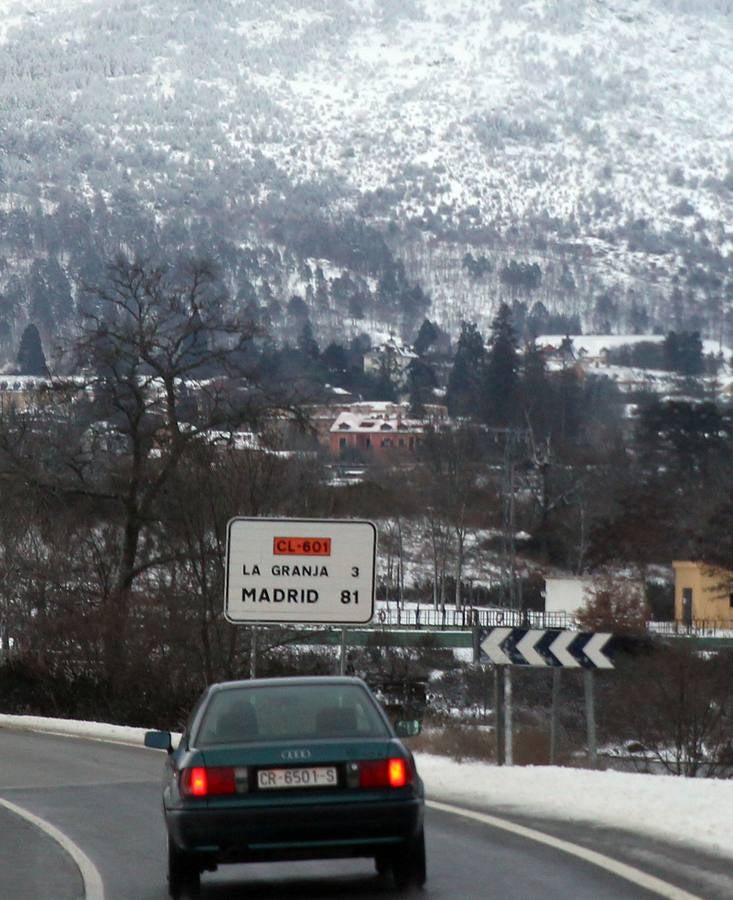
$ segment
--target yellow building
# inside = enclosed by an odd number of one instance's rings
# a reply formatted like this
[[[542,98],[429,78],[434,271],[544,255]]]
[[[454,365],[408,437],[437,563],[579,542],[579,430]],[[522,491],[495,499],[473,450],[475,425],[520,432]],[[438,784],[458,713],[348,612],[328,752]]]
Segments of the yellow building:
[[[687,561],[674,561],[672,565],[675,573],[675,621],[687,625],[704,622],[712,626],[723,627],[733,627],[733,572],[721,569],[716,569],[701,562]]]

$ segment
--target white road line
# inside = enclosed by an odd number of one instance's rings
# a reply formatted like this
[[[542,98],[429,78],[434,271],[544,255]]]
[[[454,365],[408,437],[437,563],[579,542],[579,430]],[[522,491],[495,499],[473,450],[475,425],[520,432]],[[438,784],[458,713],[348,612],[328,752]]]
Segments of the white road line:
[[[37,827],[58,843],[73,859],[80,871],[83,880],[86,900],[104,900],[104,890],[103,883],[100,873],[86,854],[69,838],[61,831],[49,823],[25,809],[7,800],[0,798],[0,804]]]
[[[697,896],[634,867],[584,847],[498,817],[435,801],[426,801],[426,805],[431,808],[473,820],[484,824],[548,846],[588,862],[659,896],[673,900],[705,900]]]

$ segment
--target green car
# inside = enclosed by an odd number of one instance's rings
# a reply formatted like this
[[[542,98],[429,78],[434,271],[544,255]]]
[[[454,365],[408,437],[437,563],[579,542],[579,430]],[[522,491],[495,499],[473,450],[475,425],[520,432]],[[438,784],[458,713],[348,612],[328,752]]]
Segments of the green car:
[[[391,874],[398,889],[424,885],[426,875],[423,823],[424,789],[411,753],[398,738],[418,732],[418,722],[398,722],[394,729],[373,694],[361,679],[337,677],[263,679],[220,683],[210,686],[197,701],[177,748],[173,750],[170,732],[147,732],[144,745],[168,751],[163,788],[163,808],[168,834],[168,878],[171,897],[198,893],[201,873],[224,863],[354,857],[374,857],[378,872]]]

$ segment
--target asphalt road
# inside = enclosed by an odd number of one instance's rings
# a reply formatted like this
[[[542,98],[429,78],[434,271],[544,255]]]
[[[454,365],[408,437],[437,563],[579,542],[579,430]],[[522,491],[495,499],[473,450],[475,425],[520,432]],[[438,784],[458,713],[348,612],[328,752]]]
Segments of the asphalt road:
[[[166,897],[164,832],[159,795],[162,754],[140,748],[48,735],[0,730],[0,797],[55,826],[84,852],[101,874],[106,900],[162,900]],[[629,882],[568,854],[492,827],[430,808],[425,816],[428,851],[428,885],[415,895],[431,900],[463,900],[499,898],[510,900],[539,897],[548,900],[646,898],[654,895]],[[395,895],[389,884],[377,878],[370,860],[230,866],[204,875],[202,897],[221,900],[280,898],[374,898]],[[613,830],[525,819],[522,823],[629,863],[706,900],[733,897],[733,879],[729,862]],[[65,900],[84,896],[81,876],[72,859],[49,836],[0,805],[0,896],[5,900]]]

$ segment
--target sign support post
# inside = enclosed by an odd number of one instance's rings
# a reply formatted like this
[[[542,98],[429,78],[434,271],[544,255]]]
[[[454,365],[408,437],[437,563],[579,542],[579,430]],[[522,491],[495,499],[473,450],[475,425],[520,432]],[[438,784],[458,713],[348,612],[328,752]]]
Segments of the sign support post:
[[[339,666],[340,675],[343,676],[346,674],[346,660],[347,638],[347,630],[344,626],[341,630],[340,657],[340,668]]]
[[[496,760],[498,766],[503,766],[505,761],[504,718],[504,666],[494,666],[494,706],[495,728],[496,752]]]
[[[550,757],[549,761],[550,765],[555,765],[557,761],[558,737],[558,718],[562,668],[556,666],[552,671],[552,692],[550,734]]]
[[[585,669],[584,674],[585,702],[587,726],[587,738],[589,762],[589,767],[593,769],[597,768],[597,741],[595,713],[593,671],[592,669]]]
[[[595,715],[593,671],[597,669],[614,669],[611,655],[614,650],[613,634],[605,632],[578,632],[566,629],[540,629],[505,627],[480,628],[474,638],[474,660],[479,663],[489,663],[495,666],[495,708],[496,718],[497,764],[513,765],[512,690],[511,670],[513,666],[551,668],[553,672],[550,747],[550,763],[556,763],[558,744],[558,714],[560,691],[560,673],[563,668],[584,668],[584,682],[589,766],[595,769],[597,765],[597,740]],[[500,683],[499,669],[503,670]]]
[[[250,678],[254,680],[257,676],[258,631],[256,624],[251,626],[250,643]]]
[[[505,764],[508,766],[513,766],[513,716],[512,683],[511,666],[503,666],[504,680],[505,708]]]

